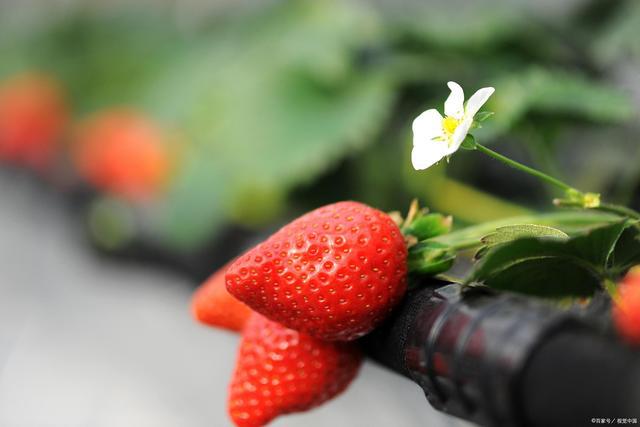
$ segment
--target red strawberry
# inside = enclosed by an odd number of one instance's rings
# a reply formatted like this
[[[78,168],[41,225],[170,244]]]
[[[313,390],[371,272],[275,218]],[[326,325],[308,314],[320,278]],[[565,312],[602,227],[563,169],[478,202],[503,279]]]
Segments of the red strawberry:
[[[369,332],[390,312],[406,291],[407,250],[401,231],[389,216],[382,212],[359,203],[348,201],[328,205],[308,213],[282,228],[267,240],[236,260],[227,270],[226,283],[230,293],[256,311],[288,327],[324,340],[353,340]]]
[[[57,146],[65,127],[67,123],[68,115],[62,88],[55,80],[45,75],[31,74],[23,74],[8,80],[0,86],[0,159],[41,170],[49,166],[56,152]]]
[[[144,199],[154,196],[165,184],[170,168],[170,160],[163,131],[143,114],[127,110],[112,110],[96,114],[80,126],[73,149],[75,164],[79,172],[89,183],[102,190],[133,200]]]
[[[618,287],[618,295],[613,310],[613,317],[614,323],[619,334],[627,341],[634,344],[640,344],[640,269],[634,267],[625,277]]]
[[[305,411],[317,406],[344,391],[356,375],[363,359],[358,349],[353,343],[339,343],[322,341],[305,334],[289,329],[254,312],[246,324],[240,346],[235,370],[229,390],[228,410],[233,422],[240,427],[263,426],[276,417],[288,413]]]
[[[228,329],[234,331],[241,331],[250,315],[251,309],[239,301],[228,292],[225,286],[225,266],[212,275],[207,281],[198,288],[194,294],[192,301],[192,312],[194,317],[203,324]]]

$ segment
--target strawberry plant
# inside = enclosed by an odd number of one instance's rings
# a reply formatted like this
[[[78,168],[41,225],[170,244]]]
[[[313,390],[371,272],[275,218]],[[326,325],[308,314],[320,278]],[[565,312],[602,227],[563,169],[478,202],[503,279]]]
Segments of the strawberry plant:
[[[347,386],[357,371],[357,362],[347,345],[377,328],[405,296],[408,285],[423,286],[426,278],[433,277],[461,283],[462,294],[484,289],[531,295],[561,305],[579,305],[598,295],[610,295],[614,300],[613,321],[621,336],[631,343],[638,343],[637,278],[629,273],[618,290],[615,284],[633,265],[640,264],[640,213],[624,206],[604,202],[599,193],[583,192],[554,177],[511,159],[480,144],[471,133],[492,114],[478,112],[493,92],[493,88],[480,89],[465,105],[462,87],[450,81],[451,94],[444,105],[444,116],[432,108],[414,120],[412,163],[416,169],[424,169],[452,156],[460,149],[478,151],[557,188],[563,196],[554,200],[555,206],[576,210],[553,215],[534,215],[521,222],[516,219],[500,224],[484,224],[451,232],[452,218],[421,209],[415,201],[404,219],[397,213],[387,214],[360,203],[348,201],[323,206],[297,218],[224,268],[227,291],[255,312],[245,327],[230,392],[229,410],[232,420],[239,426],[264,425],[276,416],[290,412],[309,409],[333,397]],[[456,277],[455,261],[472,251],[473,262],[461,277]],[[447,374],[447,364],[434,356],[428,369]],[[203,294],[208,284],[195,295],[197,299],[215,303],[215,297]],[[334,366],[341,357],[348,358]],[[336,372],[337,365],[345,369]]]

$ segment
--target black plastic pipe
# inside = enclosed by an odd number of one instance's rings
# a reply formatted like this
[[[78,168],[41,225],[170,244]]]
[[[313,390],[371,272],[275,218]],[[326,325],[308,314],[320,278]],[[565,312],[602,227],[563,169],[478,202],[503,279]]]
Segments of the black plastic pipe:
[[[525,426],[538,427],[588,425],[608,419],[614,424],[623,419],[640,422],[640,351],[634,350],[602,331],[578,312],[562,310],[537,299],[505,293],[498,294],[479,289],[462,292],[460,285],[439,283],[412,291],[388,321],[361,342],[369,356],[420,385],[432,406],[441,411],[486,426]]]

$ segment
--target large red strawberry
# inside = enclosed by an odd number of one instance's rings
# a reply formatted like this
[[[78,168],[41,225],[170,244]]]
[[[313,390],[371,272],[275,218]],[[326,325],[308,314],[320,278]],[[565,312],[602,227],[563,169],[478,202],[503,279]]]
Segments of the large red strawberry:
[[[225,276],[226,266],[216,272],[199,287],[194,294],[192,301],[192,312],[195,318],[202,323],[212,326],[228,329],[234,331],[241,331],[245,324],[251,313],[251,309],[231,295],[227,290],[225,284]]]
[[[54,79],[48,76],[39,74],[22,74],[8,80],[0,86],[0,159],[39,170],[43,170],[50,166],[56,152],[58,144],[68,120],[68,113],[62,88]]]
[[[361,364],[361,355],[355,344],[320,341],[306,334],[289,329],[254,312],[245,327],[237,358],[236,367],[229,390],[228,410],[233,422],[240,427],[252,427],[263,426],[279,415],[307,410],[317,406],[337,395],[345,389],[355,377]]]
[[[236,260],[227,270],[226,281],[228,291],[259,313],[290,328],[307,333],[317,338],[328,340],[353,340],[369,332],[390,312],[406,291],[407,249],[401,231],[387,214],[357,202],[347,201],[324,206],[301,217],[282,228],[267,240]]]
[[[81,124],[76,135],[73,151],[74,162],[81,176],[91,184],[100,189],[133,200],[146,199],[155,195],[165,185],[170,169],[170,158],[166,143],[166,136],[159,126],[141,113],[125,109],[116,109],[98,113]]]
[[[613,317],[614,323],[619,334],[627,341],[633,344],[640,345],[640,268],[636,267],[628,273],[618,287],[618,293],[613,310]]]

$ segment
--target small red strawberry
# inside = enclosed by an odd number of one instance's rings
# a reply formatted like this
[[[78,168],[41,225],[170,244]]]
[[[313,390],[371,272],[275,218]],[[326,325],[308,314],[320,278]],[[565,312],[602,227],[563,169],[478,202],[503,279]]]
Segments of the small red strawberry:
[[[361,364],[361,354],[355,344],[320,341],[306,334],[289,329],[254,312],[246,324],[241,341],[235,370],[229,390],[228,408],[230,416],[238,427],[254,427],[263,426],[276,417],[288,413],[305,411],[317,406],[341,393],[355,377]]]
[[[612,313],[615,326],[621,336],[630,343],[640,345],[640,270],[636,267],[628,273],[619,285],[618,289],[618,293]]]
[[[226,283],[230,293],[256,311],[288,327],[324,340],[353,340],[369,332],[387,316],[406,291],[407,250],[401,230],[387,214],[357,202],[347,201],[325,206],[304,215],[282,228],[267,240],[236,260],[227,270]]]
[[[163,187],[167,180],[170,169],[170,157],[166,143],[166,136],[159,126],[143,114],[131,110],[117,109],[98,113],[82,123],[78,130],[73,147],[73,159],[80,174],[87,182],[100,189],[133,200],[147,199],[157,194]]]
[[[228,329],[234,331],[241,331],[245,324],[251,313],[251,309],[239,301],[228,292],[225,285],[225,276],[226,266],[216,272],[199,287],[193,295],[192,304],[192,312],[194,317],[203,324]]]
[[[8,80],[0,85],[0,160],[5,160],[12,163],[29,167],[41,171],[47,168],[52,162],[65,127],[68,121],[68,112],[64,97],[63,90],[56,80],[46,75],[34,74],[22,74]]]

